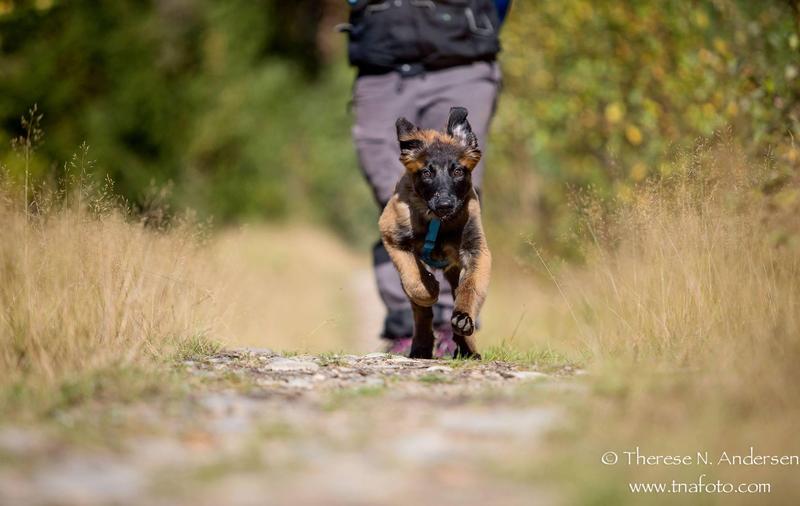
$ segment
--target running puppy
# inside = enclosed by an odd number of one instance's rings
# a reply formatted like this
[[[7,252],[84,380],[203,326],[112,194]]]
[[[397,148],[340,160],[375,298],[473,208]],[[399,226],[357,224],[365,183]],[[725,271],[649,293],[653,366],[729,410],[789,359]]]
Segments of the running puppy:
[[[467,120],[467,109],[455,106],[450,112],[446,133],[433,130],[421,130],[404,118],[398,118],[396,125],[401,154],[400,160],[407,169],[378,221],[382,240],[400,275],[402,285],[413,307],[415,329],[410,354],[411,358],[432,358],[434,342],[432,305],[438,300],[439,284],[429,269],[442,269],[453,290],[455,305],[451,322],[457,347],[456,356],[480,359],[473,337],[477,316],[485,298],[490,278],[491,258],[481,222],[479,199],[471,183],[471,172],[482,157],[477,140]]]

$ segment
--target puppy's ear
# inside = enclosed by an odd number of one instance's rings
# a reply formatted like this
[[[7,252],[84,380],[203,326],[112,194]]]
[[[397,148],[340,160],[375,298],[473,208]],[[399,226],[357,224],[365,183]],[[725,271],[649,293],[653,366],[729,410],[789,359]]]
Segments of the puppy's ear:
[[[405,118],[401,116],[396,122],[397,134],[401,152],[400,160],[408,169],[413,171],[419,168],[420,163],[417,158],[424,145],[424,141],[419,137],[420,130],[413,124]]]
[[[404,117],[399,117],[396,122],[396,127],[398,139],[400,146],[401,152],[408,151],[417,150],[422,147],[422,140],[416,137],[415,134],[419,132],[418,128]]]
[[[403,137],[409,136],[418,131],[419,129],[412,123],[404,117],[399,117],[396,122],[397,135],[399,140]]]
[[[477,165],[481,158],[482,154],[478,147],[478,141],[476,136],[473,132],[467,118],[468,112],[466,108],[460,107],[451,107],[447,128],[447,133],[451,136],[465,148],[464,153],[459,161],[463,165],[471,170]]]
[[[450,111],[447,127],[447,133],[456,139],[466,147],[472,149],[478,149],[478,143],[477,138],[473,132],[467,118],[468,112],[466,108],[460,107],[452,107]]]

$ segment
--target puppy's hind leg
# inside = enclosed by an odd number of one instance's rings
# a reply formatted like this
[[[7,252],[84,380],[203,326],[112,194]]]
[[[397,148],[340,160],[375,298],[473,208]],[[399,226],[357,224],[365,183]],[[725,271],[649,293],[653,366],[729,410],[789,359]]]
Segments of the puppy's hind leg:
[[[433,355],[434,340],[433,325],[433,309],[429,306],[421,306],[411,301],[414,317],[414,333],[409,358],[416,358],[431,359]]]

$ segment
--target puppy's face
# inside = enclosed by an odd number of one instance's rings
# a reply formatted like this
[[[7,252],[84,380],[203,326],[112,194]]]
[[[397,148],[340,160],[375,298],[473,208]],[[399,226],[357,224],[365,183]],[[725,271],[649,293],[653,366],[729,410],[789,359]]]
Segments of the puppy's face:
[[[472,188],[471,173],[479,161],[481,156],[477,140],[467,120],[467,109],[456,107],[451,109],[446,133],[429,130],[421,130],[404,118],[398,119],[396,124],[401,153],[400,159],[410,173],[414,192],[425,201],[430,211],[443,220],[451,218],[461,210]]]

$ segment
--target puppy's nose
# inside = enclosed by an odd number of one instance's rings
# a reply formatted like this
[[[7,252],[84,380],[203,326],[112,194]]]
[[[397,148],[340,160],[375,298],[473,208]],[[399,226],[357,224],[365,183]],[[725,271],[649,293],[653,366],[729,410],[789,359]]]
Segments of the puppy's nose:
[[[440,198],[437,202],[436,209],[440,211],[447,211],[452,210],[455,206],[455,200],[451,198]]]

